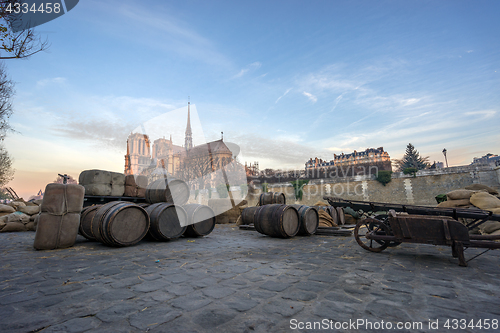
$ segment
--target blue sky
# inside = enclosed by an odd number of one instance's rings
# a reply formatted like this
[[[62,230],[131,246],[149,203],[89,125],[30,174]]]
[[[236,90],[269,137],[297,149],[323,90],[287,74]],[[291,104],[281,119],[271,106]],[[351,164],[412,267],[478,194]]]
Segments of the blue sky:
[[[489,152],[498,154],[500,89],[500,1],[143,1],[99,1],[85,0],[61,17],[38,27],[37,31],[51,42],[50,49],[27,60],[6,61],[7,71],[16,84],[12,125],[19,133],[9,135],[4,144],[14,158],[15,178],[10,185],[28,197],[63,172],[76,176],[84,169],[97,168],[123,172],[126,135],[142,124],[162,114],[185,107],[190,95],[207,141],[218,139],[223,130],[225,140],[241,145],[243,162],[259,161],[261,168],[302,168],[310,156],[331,160],[334,154],[383,146],[392,158],[400,158],[409,142],[432,161],[443,161],[442,149],[447,148],[450,165],[464,165]],[[183,145],[183,137],[173,136],[174,143]],[[169,124],[165,124],[165,137],[170,134]]]

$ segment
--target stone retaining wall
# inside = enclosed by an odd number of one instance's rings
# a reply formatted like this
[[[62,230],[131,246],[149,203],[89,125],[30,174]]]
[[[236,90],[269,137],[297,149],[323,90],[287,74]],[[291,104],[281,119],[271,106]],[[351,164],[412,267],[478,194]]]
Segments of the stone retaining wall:
[[[453,190],[462,188],[473,183],[480,183],[500,190],[500,167],[480,166],[462,166],[433,170],[423,170],[418,172],[415,177],[394,172],[391,181],[385,187],[371,176],[362,176],[343,178],[321,179],[312,180],[303,189],[304,194],[302,201],[296,202],[301,204],[312,205],[318,201],[323,201],[323,196],[334,196],[346,199],[403,204],[410,204],[432,206],[436,205],[435,195],[443,194]],[[278,184],[269,184],[267,189],[271,192],[284,192],[288,203],[296,203],[292,186],[288,182]],[[258,189],[250,192],[247,198],[249,206],[255,205],[262,191]]]

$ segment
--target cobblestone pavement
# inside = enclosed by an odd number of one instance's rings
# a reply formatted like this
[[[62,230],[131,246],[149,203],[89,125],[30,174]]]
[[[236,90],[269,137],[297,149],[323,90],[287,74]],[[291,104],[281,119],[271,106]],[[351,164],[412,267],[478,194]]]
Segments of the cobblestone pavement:
[[[0,233],[0,332],[7,332],[216,332],[309,332],[308,325],[328,322],[333,331],[354,332],[369,332],[371,326],[345,326],[345,322],[361,320],[365,323],[395,325],[399,322],[422,322],[422,329],[393,330],[400,332],[430,331],[435,332],[477,332],[479,328],[447,329],[443,326],[447,319],[485,320],[500,319],[500,251],[491,251],[470,262],[468,268],[460,267],[451,254],[451,248],[406,244],[377,253],[367,252],[356,244],[354,238],[326,236],[297,237],[290,239],[276,239],[227,225],[218,225],[213,233],[203,238],[182,238],[173,242],[157,243],[144,241],[133,247],[113,248],[79,238],[73,248],[50,251],[36,251],[32,248],[34,233]],[[429,318],[434,323],[438,319],[439,330],[429,329]],[[480,249],[466,250],[466,259],[478,253]],[[345,329],[334,329],[343,323]]]

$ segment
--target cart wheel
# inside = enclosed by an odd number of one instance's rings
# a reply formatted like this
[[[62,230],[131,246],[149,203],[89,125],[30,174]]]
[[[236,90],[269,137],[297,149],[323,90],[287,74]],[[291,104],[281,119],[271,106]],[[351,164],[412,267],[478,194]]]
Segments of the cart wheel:
[[[382,222],[371,218],[367,218],[363,220],[358,222],[354,230],[354,235],[357,242],[361,247],[369,251],[376,252],[380,252],[387,248],[390,242],[380,240],[376,241],[371,239],[367,239],[366,236],[369,232],[373,235],[387,235],[389,234],[387,226]]]
[[[393,235],[392,229],[389,222],[388,217],[389,216],[384,214],[382,215],[377,215],[373,216],[373,218],[384,223],[387,227],[389,232],[389,235]],[[389,241],[388,247],[395,247],[401,244],[401,242],[391,241]],[[373,227],[370,223],[370,230],[373,230]],[[380,244],[381,241],[380,240],[376,240],[380,245],[381,243]]]

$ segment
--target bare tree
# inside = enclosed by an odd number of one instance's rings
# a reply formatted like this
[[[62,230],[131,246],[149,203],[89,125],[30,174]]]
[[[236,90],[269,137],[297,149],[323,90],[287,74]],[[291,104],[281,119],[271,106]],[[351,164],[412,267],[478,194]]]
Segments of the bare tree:
[[[12,15],[23,15],[21,14],[15,14],[11,11],[15,6],[15,4],[21,2],[18,0],[1,0],[0,3],[0,59],[17,59],[29,57],[41,51],[46,50],[49,46],[48,41],[43,39],[37,34],[33,28],[26,29],[16,32],[12,31],[11,23],[20,17],[15,17]]]
[[[10,156],[4,147],[0,145],[0,186],[2,187],[6,185],[9,181],[13,179],[14,171],[12,167],[12,160]]]
[[[11,128],[8,122],[8,118],[12,115],[12,106],[11,99],[14,93],[14,84],[9,78],[6,73],[4,64],[0,62],[0,140],[3,140],[6,134]]]

